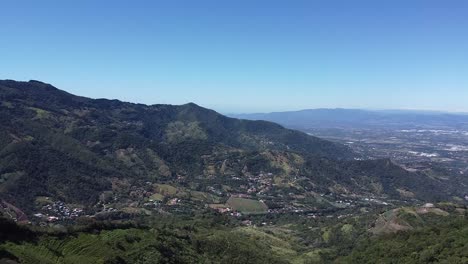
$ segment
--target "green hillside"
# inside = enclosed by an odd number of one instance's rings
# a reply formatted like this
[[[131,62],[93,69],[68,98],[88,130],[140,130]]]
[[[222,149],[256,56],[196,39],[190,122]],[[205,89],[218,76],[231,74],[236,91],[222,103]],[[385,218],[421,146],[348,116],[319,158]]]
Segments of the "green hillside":
[[[231,220],[220,215],[202,212],[190,218],[165,216],[160,216],[140,224],[133,222],[96,222],[66,228],[57,226],[44,228],[19,226],[12,222],[0,218],[0,263],[7,263],[136,263],[290,263],[294,264],[305,263],[466,263],[468,257],[467,252],[468,238],[466,206],[443,204],[438,204],[433,207],[411,207],[399,208],[380,214],[373,212],[343,219],[335,218],[326,220],[291,217],[281,217],[277,219],[269,219],[259,216],[252,218],[252,225],[247,226],[240,220]],[[368,228],[377,226],[382,216],[394,219],[394,221],[408,225],[408,229],[377,234]],[[417,217],[418,221],[413,221],[407,213]],[[269,222],[264,226],[263,221]]]

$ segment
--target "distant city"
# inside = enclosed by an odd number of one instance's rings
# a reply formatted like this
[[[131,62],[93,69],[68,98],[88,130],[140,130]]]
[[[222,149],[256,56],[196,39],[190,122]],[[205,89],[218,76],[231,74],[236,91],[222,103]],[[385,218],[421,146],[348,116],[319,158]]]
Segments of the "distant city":
[[[300,111],[230,115],[234,117],[255,120],[264,120],[276,122],[290,128],[301,130],[311,135],[347,145],[357,153],[361,155],[363,159],[372,159],[389,158],[411,170],[417,170],[429,168],[435,163],[436,165],[460,174],[468,174],[468,115],[461,113],[451,113],[435,111],[396,110],[328,109],[313,109]]]

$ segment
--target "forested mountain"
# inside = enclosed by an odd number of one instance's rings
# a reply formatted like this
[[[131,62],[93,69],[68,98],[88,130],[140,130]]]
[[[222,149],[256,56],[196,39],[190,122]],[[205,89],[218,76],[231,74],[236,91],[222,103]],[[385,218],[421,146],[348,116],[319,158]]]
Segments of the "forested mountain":
[[[143,105],[103,99],[90,99],[69,94],[50,85],[37,81],[21,82],[0,80],[0,214],[9,220],[0,217],[0,262],[15,263],[313,263],[353,263],[378,259],[416,260],[422,263],[426,260],[438,260],[449,256],[455,262],[466,260],[463,243],[466,230],[466,207],[463,203],[466,181],[443,170],[406,170],[388,159],[363,160],[345,146],[324,140],[265,121],[252,121],[230,118],[191,103],[184,105]],[[443,239],[449,247],[449,251],[427,251],[414,255],[419,246],[435,246],[429,239]],[[401,253],[388,250],[385,240],[397,247],[404,246],[404,239],[414,240],[413,246]],[[461,204],[441,203],[418,207],[402,207],[398,206],[450,200]],[[401,235],[394,232],[408,232]]]
[[[0,81],[1,116],[0,132],[2,191],[14,196],[38,195],[35,191],[47,193],[54,189],[59,193],[72,197],[81,197],[84,190],[88,190],[85,195],[91,200],[95,199],[97,193],[109,187],[108,177],[126,177],[159,180],[180,175],[195,176],[203,174],[203,157],[221,153],[272,150],[282,151],[286,150],[313,155],[338,158],[351,158],[353,154],[346,147],[310,136],[300,132],[286,129],[273,123],[244,121],[225,117],[213,111],[198,106],[192,103],[180,106],[164,105],[155,105],[149,106],[102,99],[96,100],[75,96],[59,90],[50,85],[35,81],[26,82]]]
[[[217,200],[225,201],[231,194],[248,193],[255,196],[277,197],[284,194],[302,195],[315,197],[319,194],[346,195],[356,197],[373,196],[392,199],[440,200],[463,196],[464,186],[461,182],[454,183],[448,175],[436,175],[425,172],[408,172],[388,160],[356,161],[356,157],[347,147],[327,141],[265,121],[249,121],[230,118],[191,103],[184,105],[147,105],[127,103],[115,100],[91,99],[72,95],[47,84],[37,81],[21,82],[6,80],[0,83],[0,195],[6,207],[12,207],[29,214],[39,207],[37,201],[43,197],[79,205],[86,208],[95,206],[102,197],[108,195],[116,201],[123,198],[122,207],[137,206],[145,202],[134,194],[165,194],[160,188],[138,191],[146,186],[162,183],[169,184],[171,188],[182,188],[179,193],[214,192]],[[262,178],[261,185],[246,189],[259,174]]]

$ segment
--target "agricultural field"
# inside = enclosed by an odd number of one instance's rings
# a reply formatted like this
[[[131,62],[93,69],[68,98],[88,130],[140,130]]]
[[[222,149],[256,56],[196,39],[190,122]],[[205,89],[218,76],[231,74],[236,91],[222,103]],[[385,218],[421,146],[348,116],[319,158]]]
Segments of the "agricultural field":
[[[247,214],[257,214],[266,213],[268,209],[267,205],[264,203],[260,201],[250,199],[242,198],[230,197],[227,201],[227,205],[228,205],[233,209],[240,212]]]

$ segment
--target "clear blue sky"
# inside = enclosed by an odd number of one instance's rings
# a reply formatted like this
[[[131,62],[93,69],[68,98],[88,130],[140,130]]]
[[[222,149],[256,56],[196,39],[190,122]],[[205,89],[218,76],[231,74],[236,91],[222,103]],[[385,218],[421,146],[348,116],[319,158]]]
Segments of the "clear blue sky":
[[[244,112],[275,111],[325,107],[426,109],[468,112],[468,1],[439,0],[339,1],[256,0],[208,1],[201,0],[133,1],[4,0],[0,5],[0,79],[41,80],[73,93],[90,97],[115,98],[131,102],[180,104],[191,101],[224,112]]]

